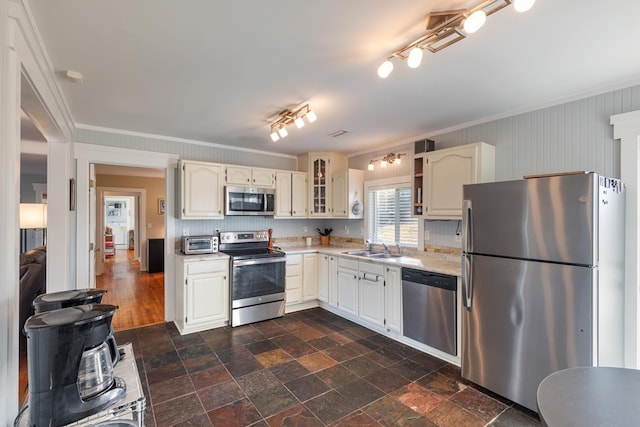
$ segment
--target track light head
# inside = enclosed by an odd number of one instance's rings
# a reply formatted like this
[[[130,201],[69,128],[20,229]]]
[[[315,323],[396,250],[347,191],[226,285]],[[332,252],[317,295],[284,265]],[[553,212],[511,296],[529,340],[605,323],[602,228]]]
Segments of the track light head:
[[[415,46],[417,47],[412,48],[409,54],[408,58],[407,63],[410,68],[418,68],[420,65],[422,60],[423,54],[423,50],[419,47]]]
[[[471,14],[465,19],[463,23],[463,27],[466,33],[471,34],[476,32],[485,24],[487,16],[485,12],[481,10],[477,10]]]
[[[393,70],[393,63],[388,59],[380,65],[377,71],[379,77],[382,78],[386,78],[390,75]]]

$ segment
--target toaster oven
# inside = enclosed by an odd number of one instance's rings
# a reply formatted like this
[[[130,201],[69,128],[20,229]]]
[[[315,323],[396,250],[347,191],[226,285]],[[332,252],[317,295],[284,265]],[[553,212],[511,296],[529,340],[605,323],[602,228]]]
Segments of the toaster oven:
[[[218,236],[183,236],[182,239],[181,249],[184,254],[203,254],[218,253]]]

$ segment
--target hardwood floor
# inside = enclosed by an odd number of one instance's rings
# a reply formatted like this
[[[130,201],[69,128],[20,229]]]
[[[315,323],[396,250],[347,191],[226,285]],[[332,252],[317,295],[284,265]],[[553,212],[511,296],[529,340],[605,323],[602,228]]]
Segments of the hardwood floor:
[[[138,261],[134,260],[134,250],[121,249],[116,251],[116,256],[107,258],[103,275],[96,277],[96,288],[109,290],[103,299],[103,303],[117,305],[119,309],[114,316],[112,324],[116,332],[164,322],[164,273],[148,273],[140,271]],[[28,379],[27,358],[26,346],[22,337],[19,355],[19,388],[18,393],[19,403],[23,404]]]
[[[118,249],[114,257],[106,258],[104,273],[96,278],[96,288],[108,290],[103,299],[103,303],[117,305],[119,309],[114,316],[112,324],[116,332],[157,323],[164,322],[164,273],[149,273],[140,271],[139,262],[133,259],[134,250]]]

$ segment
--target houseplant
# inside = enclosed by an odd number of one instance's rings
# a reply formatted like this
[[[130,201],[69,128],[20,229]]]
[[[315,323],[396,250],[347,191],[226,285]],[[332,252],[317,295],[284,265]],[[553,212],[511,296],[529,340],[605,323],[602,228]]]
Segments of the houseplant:
[[[322,246],[328,246],[329,244],[329,237],[330,233],[334,230],[328,228],[324,228],[324,231],[318,228],[315,230],[317,230],[320,236],[320,241]]]

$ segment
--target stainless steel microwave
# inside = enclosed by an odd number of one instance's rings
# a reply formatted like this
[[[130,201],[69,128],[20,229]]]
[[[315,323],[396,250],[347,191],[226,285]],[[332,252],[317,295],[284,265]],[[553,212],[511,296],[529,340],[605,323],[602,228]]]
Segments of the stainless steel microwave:
[[[225,215],[257,215],[270,216],[274,215],[275,203],[275,189],[254,187],[227,186],[225,190]]]
[[[218,253],[218,236],[182,236],[181,249],[184,254],[203,254]]]

